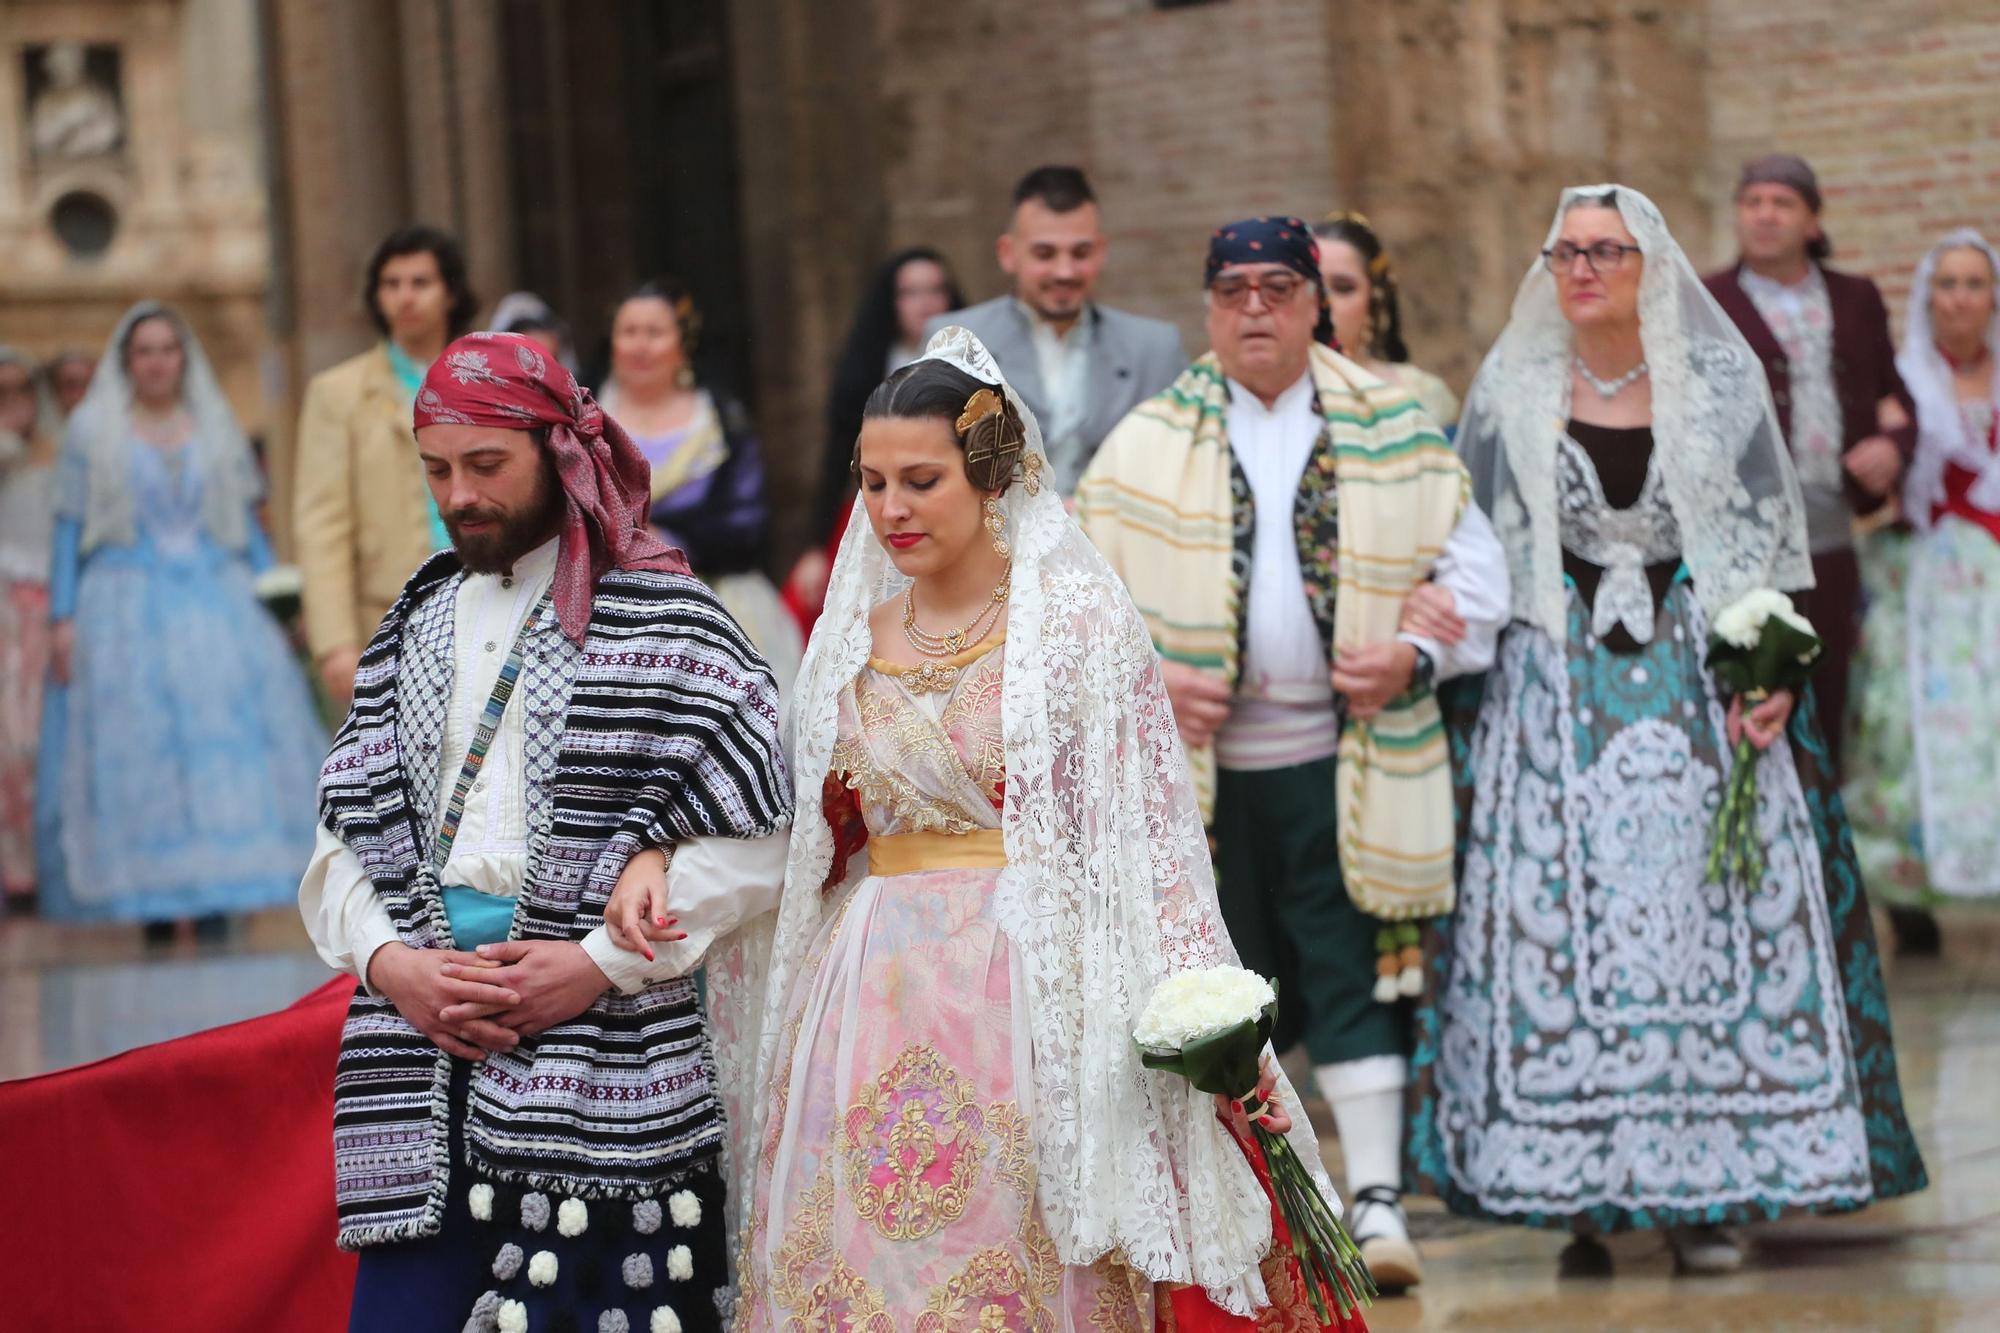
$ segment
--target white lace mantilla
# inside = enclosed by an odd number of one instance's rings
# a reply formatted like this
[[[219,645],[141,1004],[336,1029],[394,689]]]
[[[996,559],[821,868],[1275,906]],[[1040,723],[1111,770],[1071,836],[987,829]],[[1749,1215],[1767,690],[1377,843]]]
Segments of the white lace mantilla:
[[[1618,659],[1597,648],[1567,651],[1536,629],[1517,625],[1505,635],[1475,733],[1473,763],[1487,778],[1475,798],[1441,1043],[1440,1124],[1452,1179],[1494,1214],[1574,1213],[1595,1207],[1690,1208],[1754,1201],[1796,1206],[1872,1197],[1866,1137],[1818,849],[1792,753],[1782,744],[1762,756],[1757,830],[1769,853],[1763,881],[1753,889],[1709,882],[1704,871],[1711,822],[1729,771],[1723,707],[1697,663],[1707,624],[1692,597],[1670,602],[1673,645]],[[1583,675],[1592,696],[1577,696],[1575,651],[1597,658]]]
[[[1183,969],[1238,961],[1221,923],[1205,835],[1151,638],[1123,586],[1065,511],[1054,487],[1014,485],[1001,500],[1013,560],[1001,713],[1007,782],[1002,824],[1009,864],[1001,874],[995,913],[1022,960],[1033,1047],[1034,1090],[1031,1127],[1038,1164],[1037,1202],[1062,1262],[1082,1266],[1113,1250],[1150,1281],[1200,1284],[1224,1307],[1243,1315],[1268,1301],[1257,1265],[1272,1243],[1269,1202],[1206,1096],[1178,1077],[1141,1068],[1131,1025],[1161,979]],[[801,812],[818,809],[837,736],[839,697],[871,655],[870,609],[906,588],[857,499],[788,719],[791,763]],[[788,990],[820,928],[852,894],[866,867],[853,864],[847,882],[822,893],[834,853],[827,821],[803,814],[794,822],[786,882],[760,998],[757,1088],[768,1082]],[[926,351],[993,385],[1005,383],[986,349],[964,328],[938,333]],[[719,1063],[740,1063],[743,1017],[720,1017]],[[1307,1117],[1295,1113],[1290,1137],[1304,1162],[1320,1162]],[[734,1142],[762,1142],[767,1099],[754,1098],[756,1117],[731,1131]],[[1028,428],[1028,453],[1041,454],[1040,430],[1015,393],[1005,390]],[[755,977],[739,973],[731,987],[739,995],[756,991]],[[1279,1097],[1296,1109],[1297,1095],[1281,1080]],[[1330,1183],[1318,1181],[1338,1211]]]
[[[1653,431],[1664,493],[1680,532],[1682,553],[1703,607],[1711,617],[1745,593],[1766,586],[1794,592],[1812,586],[1802,499],[1761,367],[1734,324],[1709,294],[1650,199],[1626,186],[1600,185],[1565,190],[1545,244],[1554,244],[1567,211],[1610,197],[1643,253],[1639,300],[1642,343],[1652,385]],[[1508,557],[1516,619],[1532,622],[1559,645],[1568,634],[1558,521],[1557,439],[1566,418],[1576,337],[1560,311],[1553,278],[1538,259],[1520,285],[1508,323],[1475,377],[1457,438],[1481,507],[1490,514]]]

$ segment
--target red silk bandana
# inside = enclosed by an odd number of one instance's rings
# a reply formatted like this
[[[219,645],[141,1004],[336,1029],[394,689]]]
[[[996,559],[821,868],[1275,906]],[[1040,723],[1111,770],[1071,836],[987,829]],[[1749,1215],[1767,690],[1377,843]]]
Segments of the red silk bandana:
[[[650,497],[650,466],[621,427],[605,413],[572,374],[526,335],[480,332],[456,339],[432,366],[414,402],[414,427],[451,424],[518,430],[547,429],[547,444],[568,502],[558,550],[553,599],[564,634],[580,644],[587,630],[595,581],[612,568],[688,574],[685,556],[662,541],[645,523]]]

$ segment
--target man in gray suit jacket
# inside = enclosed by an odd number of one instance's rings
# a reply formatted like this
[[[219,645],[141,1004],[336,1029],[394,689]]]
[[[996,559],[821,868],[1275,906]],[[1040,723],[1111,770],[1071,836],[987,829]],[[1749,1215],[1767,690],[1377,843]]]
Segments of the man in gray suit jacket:
[[[1011,228],[997,240],[998,261],[1015,285],[1012,293],[930,321],[928,334],[948,325],[963,325],[979,337],[1041,425],[1047,451],[1061,494],[1070,495],[1102,440],[1130,409],[1167,386],[1189,364],[1178,329],[1168,323],[1097,305],[1090,299],[1103,268],[1106,247],[1095,197],[1081,170],[1067,166],[1043,166],[1027,174],[1016,187]]]

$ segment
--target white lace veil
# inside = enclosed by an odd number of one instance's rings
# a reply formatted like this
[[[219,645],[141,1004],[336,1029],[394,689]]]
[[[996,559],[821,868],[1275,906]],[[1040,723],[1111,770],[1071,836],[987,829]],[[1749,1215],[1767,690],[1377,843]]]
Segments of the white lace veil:
[[[135,540],[136,528],[129,462],[133,392],[122,354],[130,329],[143,318],[163,317],[175,328],[185,358],[180,398],[194,425],[193,458],[203,480],[203,522],[211,538],[226,549],[240,551],[248,545],[251,506],[262,496],[262,480],[254,457],[197,339],[177,310],[149,300],[132,306],[119,322],[99,360],[86,393],[68,422],[67,445],[83,452],[88,470],[81,547],[85,553],[105,543],[122,544]]]
[[[1983,252],[2000,280],[2000,253],[1976,229],[1959,228],[1946,235],[1924,257],[1913,280],[1903,341],[1896,365],[1915,403],[1919,433],[1917,449],[1903,486],[1904,517],[1920,528],[1929,529],[1933,506],[1944,499],[1944,477],[1947,463],[1957,463],[1979,475],[1968,498],[1981,509],[2000,512],[2000,457],[1987,447],[1987,441],[1973,437],[1956,395],[1953,371],[1936,345],[1931,312],[1931,289],[1939,257],[1949,249],[1972,248]],[[1991,400],[2000,405],[2000,304],[1993,315],[1984,344],[1995,357]]]
[[[1654,447],[1696,595],[1710,617],[1744,593],[1761,586],[1795,591],[1813,585],[1800,492],[1763,372],[1741,333],[1710,295],[1651,200],[1629,187],[1609,184],[1565,189],[1544,246],[1554,244],[1569,209],[1611,198],[1644,256],[1639,298],[1641,335],[1652,387]],[[1539,626],[1559,644],[1567,637],[1557,500],[1556,444],[1568,416],[1574,334],[1560,310],[1554,278],[1538,256],[1517,292],[1510,319],[1475,378],[1456,438],[1481,506],[1492,518],[1508,557],[1515,618]]]
[[[1220,919],[1206,840],[1152,642],[1124,587],[1067,513],[1053,485],[1032,494],[1018,482],[1001,498],[1013,562],[1002,709],[1007,774],[1003,831],[1009,863],[997,887],[996,916],[1021,960],[1032,1035],[1035,1082],[1031,1120],[1039,1160],[1038,1201],[1062,1260],[1086,1265],[1112,1249],[1151,1281],[1197,1283],[1239,1314],[1266,1302],[1257,1266],[1272,1239],[1268,1200],[1216,1114],[1213,1100],[1177,1077],[1143,1070],[1131,1040],[1131,1024],[1159,980],[1177,970],[1237,960]],[[847,881],[822,894],[834,851],[821,797],[835,742],[839,698],[871,652],[870,610],[905,588],[858,500],[837,557],[824,610],[806,652],[787,728],[798,806],[763,998],[756,1088],[768,1085],[786,995],[812,942],[866,869],[851,865]],[[986,349],[963,327],[934,335],[925,352],[995,386],[1006,383]],[[1318,1149],[1295,1095],[1285,1088],[1300,1156],[1317,1165]],[[1044,448],[1035,418],[1010,387],[1004,390],[1027,427],[1029,454]],[[766,1097],[759,1095],[747,1143],[762,1142]],[[747,1187],[752,1158],[738,1154],[740,1180]]]

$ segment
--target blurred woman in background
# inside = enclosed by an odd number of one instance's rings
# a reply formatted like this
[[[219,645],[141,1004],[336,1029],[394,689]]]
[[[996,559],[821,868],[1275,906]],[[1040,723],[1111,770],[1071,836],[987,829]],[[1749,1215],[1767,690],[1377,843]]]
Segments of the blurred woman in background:
[[[6,907],[32,902],[36,886],[33,834],[34,782],[43,682],[49,659],[48,578],[53,526],[51,511],[60,426],[56,405],[33,361],[12,347],[0,346],[0,890]]]
[[[252,578],[274,562],[256,513],[263,487],[257,464],[196,340],[179,314],[148,301],[124,316],[71,423],[57,471],[51,597],[53,667],[40,758],[40,879],[47,914],[58,919],[142,921],[151,939],[171,936],[173,921],[290,903],[315,836],[317,775],[328,741],[286,637],[258,600]]]
[[[658,280],[638,286],[616,307],[611,334],[611,376],[598,396],[602,406],[631,436],[652,467],[652,525],[672,544],[684,552],[695,573],[713,589],[772,667],[783,698],[789,696],[803,650],[801,631],[762,568],[768,547],[769,508],[760,440],[741,403],[699,385],[692,360],[700,330],[700,315],[688,291],[673,280]]]
[[[1411,364],[1402,332],[1398,281],[1388,251],[1366,217],[1358,212],[1338,212],[1313,228],[1320,245],[1320,266],[1334,320],[1338,349],[1376,374],[1409,390],[1451,438],[1455,430],[1461,404],[1449,386],[1439,377]]]
[[[1856,845],[1871,893],[1887,900],[1901,952],[1936,953],[1940,942],[1929,908],[1941,900],[2000,897],[2000,832],[1987,811],[2000,769],[2000,698],[1991,685],[2000,669],[2000,330],[2000,252],[1975,230],[1960,228],[1941,239],[1915,274],[1898,369],[1917,404],[1918,444],[1904,484],[1903,515],[1912,531],[1878,531],[1861,548],[1869,600],[1857,675],[1856,726],[1844,795],[1855,822]]]

